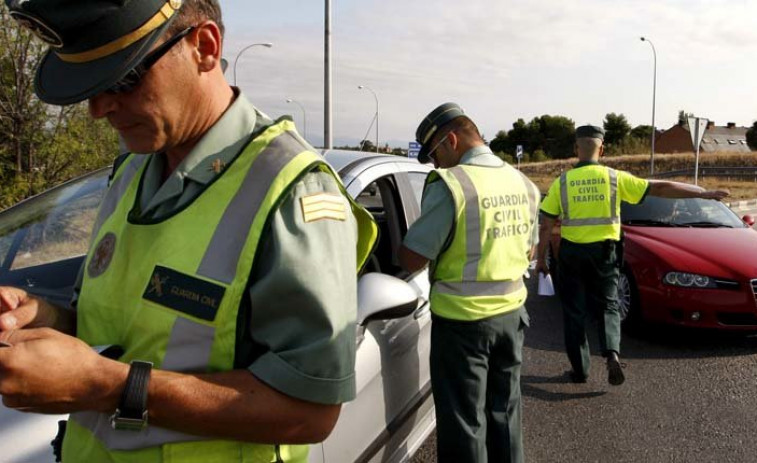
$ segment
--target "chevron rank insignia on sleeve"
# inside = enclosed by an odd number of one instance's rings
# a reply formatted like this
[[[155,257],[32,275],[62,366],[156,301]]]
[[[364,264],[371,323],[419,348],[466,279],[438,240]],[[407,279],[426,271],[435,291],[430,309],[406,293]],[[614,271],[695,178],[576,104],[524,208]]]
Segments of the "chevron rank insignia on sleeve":
[[[324,219],[329,219],[342,221],[346,221],[346,211],[345,200],[341,195],[324,193],[320,193],[312,195],[301,197],[301,205],[303,216],[305,223],[311,222]]]

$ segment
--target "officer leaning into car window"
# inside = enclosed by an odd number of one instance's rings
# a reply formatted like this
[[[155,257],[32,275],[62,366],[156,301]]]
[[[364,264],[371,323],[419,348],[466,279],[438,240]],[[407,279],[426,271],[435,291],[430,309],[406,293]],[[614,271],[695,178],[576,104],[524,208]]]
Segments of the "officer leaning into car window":
[[[456,103],[445,103],[433,110],[419,125],[415,137],[421,145],[418,161],[425,163],[432,160],[437,170],[429,174],[423,194],[421,215],[408,231],[400,251],[400,261],[406,270],[414,273],[430,263],[432,325],[430,367],[437,422],[437,455],[440,462],[523,462],[520,381],[521,353],[528,316],[524,306],[527,291],[522,279],[535,246],[539,195],[538,188],[517,170],[494,155],[484,142],[474,123]]]
[[[205,461],[305,462],[308,443],[322,441],[335,425],[342,403],[355,397],[356,272],[371,250],[377,231],[369,214],[351,201],[330,166],[298,135],[290,119],[274,121],[251,105],[238,89],[228,86],[221,68],[223,29],[218,0],[78,0],[6,0],[11,16],[52,45],[36,73],[35,92],[45,102],[62,105],[88,100],[92,118],[107,118],[132,153],[117,161],[110,186],[103,200],[77,288],[76,311],[64,310],[16,288],[0,288],[0,340],[12,346],[0,349],[0,393],[6,406],[29,412],[71,413],[62,446],[64,461]],[[124,351],[117,361],[97,355],[90,346],[116,344]]]
[[[536,267],[537,272],[550,273],[545,260],[550,237],[557,218],[561,219],[561,238],[559,250],[557,282],[564,315],[564,335],[567,354],[572,368],[568,375],[573,382],[585,383],[589,375],[590,358],[585,326],[587,319],[594,315],[599,316],[598,331],[601,352],[607,359],[608,381],[611,385],[620,385],[626,380],[620,360],[620,317],[617,299],[619,271],[622,259],[620,201],[638,204],[648,195],[672,198],[701,198],[719,200],[729,195],[727,191],[707,191],[697,186],[674,182],[640,179],[626,172],[602,166],[597,162],[604,152],[604,130],[599,127],[587,125],[576,128],[575,152],[579,160],[574,168],[564,173],[553,182],[541,205],[540,239]]]

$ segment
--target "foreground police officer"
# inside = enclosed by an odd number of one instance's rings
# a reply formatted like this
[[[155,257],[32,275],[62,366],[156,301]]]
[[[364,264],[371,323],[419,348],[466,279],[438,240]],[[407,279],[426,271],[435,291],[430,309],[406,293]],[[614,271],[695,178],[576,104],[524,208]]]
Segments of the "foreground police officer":
[[[63,445],[64,461],[261,461],[306,461],[307,447],[300,444],[322,441],[333,428],[343,402],[354,398],[354,321],[356,314],[356,269],[365,259],[376,233],[369,215],[351,202],[330,167],[299,136],[290,120],[272,121],[226,83],[221,67],[223,29],[217,0],[101,0],[6,0],[13,17],[52,45],[36,73],[36,92],[43,101],[64,105],[88,99],[93,118],[107,118],[133,153],[119,160],[99,213],[79,286],[76,312],[63,310],[16,288],[0,288],[0,340],[13,346],[0,350],[0,389],[5,405],[25,411],[71,414]],[[124,351],[117,362],[98,355],[89,346],[115,344]]]
[[[518,171],[493,154],[483,141],[476,126],[456,103],[445,103],[432,111],[417,128],[416,139],[422,145],[418,160],[424,163],[432,160],[437,169],[428,176],[422,199],[422,214],[408,231],[400,252],[400,262],[410,273],[420,270],[430,262],[432,329],[430,362],[433,393],[436,408],[438,459],[443,462],[523,462],[520,383],[521,353],[528,317],[524,304],[527,292],[522,280],[535,244],[539,192],[536,186]]]
[[[561,218],[561,238],[558,262],[560,298],[563,306],[565,346],[572,368],[569,376],[574,383],[586,383],[589,374],[590,358],[584,323],[593,314],[597,314],[600,346],[603,356],[607,357],[608,381],[611,385],[620,385],[626,380],[619,360],[620,346],[620,316],[617,301],[617,289],[620,263],[622,258],[620,215],[620,201],[638,204],[648,195],[675,198],[701,198],[719,200],[729,195],[727,191],[708,191],[696,186],[673,182],[640,179],[628,173],[599,165],[598,161],[604,152],[604,130],[599,127],[589,125],[577,127],[575,151],[579,161],[574,168],[564,173],[553,182],[541,206],[540,240],[536,270],[543,273],[549,273],[545,260],[547,247],[556,218]]]

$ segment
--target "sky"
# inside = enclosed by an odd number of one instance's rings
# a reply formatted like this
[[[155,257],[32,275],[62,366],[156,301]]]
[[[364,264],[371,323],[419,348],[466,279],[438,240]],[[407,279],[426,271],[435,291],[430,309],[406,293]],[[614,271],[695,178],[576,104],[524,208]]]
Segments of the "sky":
[[[357,88],[360,84],[373,90],[379,102],[379,144],[407,148],[421,119],[439,104],[450,101],[459,103],[489,141],[501,130],[509,130],[519,117],[527,121],[545,114],[567,116],[577,124],[601,124],[607,112],[623,113],[631,125],[651,124],[655,57],[650,43],[639,41],[642,35],[653,42],[657,55],[655,126],[664,130],[676,123],[679,109],[715,121],[719,126],[731,122],[750,127],[757,117],[757,0],[331,0],[333,145],[356,144],[364,138],[375,141],[375,125],[368,131],[376,111],[376,102],[369,90]],[[229,62],[227,78],[232,84],[234,67],[238,86],[259,109],[273,117],[291,115],[312,144],[322,147],[324,130],[324,0],[220,0],[226,28],[224,55]],[[253,46],[238,55],[247,45],[270,41],[272,47]],[[300,105],[285,102],[290,97],[305,108],[305,118]]]

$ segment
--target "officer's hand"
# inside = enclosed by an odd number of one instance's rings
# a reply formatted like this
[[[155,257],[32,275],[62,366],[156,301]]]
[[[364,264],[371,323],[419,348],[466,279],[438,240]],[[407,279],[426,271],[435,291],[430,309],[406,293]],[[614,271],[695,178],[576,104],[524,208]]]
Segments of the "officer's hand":
[[[730,194],[729,190],[709,190],[702,193],[702,199],[713,199],[719,201],[731,195]]]
[[[10,347],[0,347],[0,393],[4,405],[27,412],[48,413],[69,413],[75,411],[97,409],[104,412],[115,406],[118,384],[123,384],[127,373],[128,365],[101,357],[83,341],[48,328],[5,331],[0,334],[0,341],[10,344]]]
[[[0,332],[9,330],[22,328],[51,327],[55,326],[58,317],[56,308],[42,299],[33,296],[21,289],[13,287],[0,287]]]
[[[542,273],[546,275],[550,274],[549,268],[548,267],[544,259],[538,259],[535,268],[535,270],[537,274]]]

